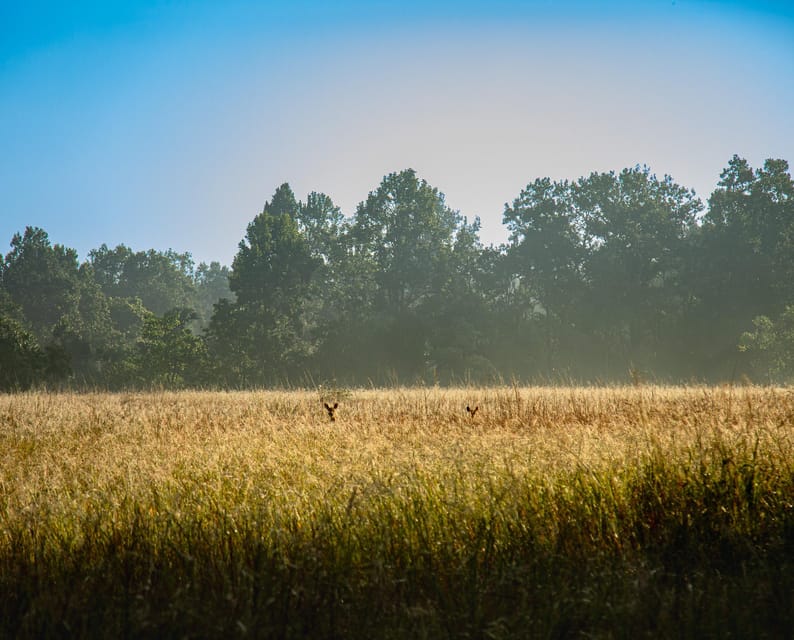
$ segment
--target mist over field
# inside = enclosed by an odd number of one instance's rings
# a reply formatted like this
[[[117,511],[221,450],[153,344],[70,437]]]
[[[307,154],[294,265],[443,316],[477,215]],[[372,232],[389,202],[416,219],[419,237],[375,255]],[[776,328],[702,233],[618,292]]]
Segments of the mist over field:
[[[99,246],[81,263],[75,250],[52,242],[45,230],[31,226],[14,236],[0,269],[0,388],[210,388],[313,387],[326,382],[351,386],[497,384],[514,380],[539,383],[787,382],[794,374],[794,188],[787,160],[769,159],[759,168],[733,155],[707,203],[668,176],[658,177],[645,166],[588,175],[573,181],[540,178],[528,183],[503,211],[509,242],[496,246],[482,243],[479,222],[447,207],[444,194],[411,169],[388,174],[348,218],[325,193],[312,192],[299,201],[288,183],[280,185],[247,227],[231,265],[195,263],[189,253]]]

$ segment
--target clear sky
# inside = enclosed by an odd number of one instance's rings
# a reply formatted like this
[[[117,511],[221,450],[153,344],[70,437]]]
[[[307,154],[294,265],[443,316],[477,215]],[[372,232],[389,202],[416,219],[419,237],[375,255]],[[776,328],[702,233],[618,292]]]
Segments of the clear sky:
[[[502,211],[529,181],[546,175],[558,180],[645,163],[658,175],[668,174],[706,199],[734,152],[758,166],[769,156],[794,161],[794,2],[729,2],[694,0],[615,2],[486,0],[220,1],[141,2],[0,0],[0,252],[7,252],[12,235],[29,224],[45,228],[53,242],[76,248],[82,258],[99,244],[190,251],[197,261],[231,262],[248,224],[281,182],[289,182],[301,200],[311,191],[325,191],[349,216],[386,173],[410,167],[446,194],[448,204],[470,218],[481,216],[485,243],[503,242]]]

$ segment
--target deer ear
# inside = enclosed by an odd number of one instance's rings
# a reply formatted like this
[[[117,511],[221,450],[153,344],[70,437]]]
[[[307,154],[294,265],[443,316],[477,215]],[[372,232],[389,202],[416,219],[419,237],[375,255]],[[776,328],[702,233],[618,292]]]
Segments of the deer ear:
[[[474,408],[474,412],[478,411],[479,410],[479,406],[478,405]]]
[[[470,406],[467,405],[466,407],[466,411],[469,412],[471,412]]]
[[[324,407],[328,410],[332,409],[331,408],[328,404],[324,402]]]
[[[338,402],[335,402],[333,406],[334,409],[337,409],[339,405],[338,406]]]

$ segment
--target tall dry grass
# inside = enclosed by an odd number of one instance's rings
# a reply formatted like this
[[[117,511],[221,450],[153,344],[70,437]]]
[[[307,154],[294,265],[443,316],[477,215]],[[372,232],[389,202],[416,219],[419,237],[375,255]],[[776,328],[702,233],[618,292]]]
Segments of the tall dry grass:
[[[792,637],[794,619],[794,390],[782,388],[647,387],[619,388],[544,388],[351,390],[323,396],[315,391],[227,393],[27,394],[0,397],[0,633],[7,637],[72,636],[485,637],[678,636]],[[336,422],[330,422],[322,400],[340,401]],[[481,407],[473,420],[464,409],[469,404]]]

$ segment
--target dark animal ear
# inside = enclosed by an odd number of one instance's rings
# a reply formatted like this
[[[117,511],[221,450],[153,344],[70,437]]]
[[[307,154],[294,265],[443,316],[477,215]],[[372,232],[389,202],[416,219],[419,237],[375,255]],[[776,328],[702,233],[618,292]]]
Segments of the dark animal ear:
[[[337,409],[339,405],[338,406],[338,402],[335,402],[333,406],[334,409]]]
[[[478,405],[474,408],[473,412],[477,412],[479,410],[479,406]]]
[[[330,412],[331,408],[327,403],[324,403],[324,408],[325,406],[326,410],[329,410]]]
[[[471,410],[470,406],[467,405],[466,407],[466,411],[469,412],[471,412]]]

